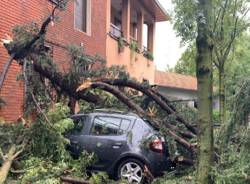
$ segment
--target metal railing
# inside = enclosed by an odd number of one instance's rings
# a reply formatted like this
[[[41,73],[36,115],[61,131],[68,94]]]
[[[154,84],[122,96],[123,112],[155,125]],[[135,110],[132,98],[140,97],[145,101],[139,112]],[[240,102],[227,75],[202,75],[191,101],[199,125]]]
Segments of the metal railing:
[[[146,53],[150,51],[148,48],[149,47],[143,46],[143,53]]]
[[[113,36],[117,38],[122,37],[122,32],[120,28],[115,25],[111,23],[110,26],[110,32],[111,36]]]

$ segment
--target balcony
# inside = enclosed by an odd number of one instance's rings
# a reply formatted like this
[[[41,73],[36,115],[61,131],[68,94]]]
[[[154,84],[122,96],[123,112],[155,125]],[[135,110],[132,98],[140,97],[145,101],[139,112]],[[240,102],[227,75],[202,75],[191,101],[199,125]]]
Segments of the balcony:
[[[138,1],[130,0],[110,0],[110,9],[108,10],[107,31],[109,32],[107,40],[107,50],[106,48],[107,63],[109,66],[116,65],[120,65],[125,66],[130,75],[140,81],[146,79],[153,83],[154,77],[155,66],[153,62],[154,43],[155,29],[155,22],[160,21],[167,20],[167,18],[164,18],[162,12],[156,3],[156,0],[142,0]]]

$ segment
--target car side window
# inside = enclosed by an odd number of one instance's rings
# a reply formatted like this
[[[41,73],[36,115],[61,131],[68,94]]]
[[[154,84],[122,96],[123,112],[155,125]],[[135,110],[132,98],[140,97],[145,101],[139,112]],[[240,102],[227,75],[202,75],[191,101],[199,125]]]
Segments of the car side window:
[[[74,133],[78,133],[77,134],[81,133],[82,129],[83,130],[86,118],[85,116],[72,120],[74,121],[74,128],[73,129]]]
[[[118,135],[119,133],[121,123],[122,119],[120,118],[111,117],[101,116],[96,116],[94,119],[93,125],[91,130],[91,134],[94,135]]]
[[[127,132],[128,129],[130,125],[131,121],[127,119],[122,119],[120,127],[119,134],[123,134],[123,133]]]

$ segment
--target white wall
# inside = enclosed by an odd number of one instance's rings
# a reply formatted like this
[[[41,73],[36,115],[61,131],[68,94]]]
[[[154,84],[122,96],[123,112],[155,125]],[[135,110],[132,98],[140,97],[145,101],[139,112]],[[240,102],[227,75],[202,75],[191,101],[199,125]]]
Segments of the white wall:
[[[194,107],[194,100],[197,100],[197,91],[187,90],[183,89],[171,88],[158,86],[157,88],[161,93],[167,97],[174,99],[181,100],[192,100],[186,102],[189,106]],[[214,110],[218,110],[219,108],[219,101],[217,97],[214,97],[213,102],[213,108]]]

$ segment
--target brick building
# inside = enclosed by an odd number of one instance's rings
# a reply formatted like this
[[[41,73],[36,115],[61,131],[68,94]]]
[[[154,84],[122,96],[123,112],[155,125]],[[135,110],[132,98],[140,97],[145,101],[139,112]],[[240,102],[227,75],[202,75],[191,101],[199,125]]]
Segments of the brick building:
[[[60,67],[67,67],[67,63],[63,62],[68,56],[64,46],[72,44],[84,46],[86,52],[91,55],[97,54],[106,59],[108,66],[115,65],[124,65],[131,76],[137,78],[138,80],[147,79],[154,84],[155,68],[154,63],[145,56],[149,53],[153,53],[154,49],[155,22],[164,21],[168,20],[168,16],[157,0],[77,0],[75,1],[69,1],[66,11],[60,12],[60,22],[52,27],[50,25],[46,38],[47,44],[52,50],[54,60],[61,63]],[[6,33],[10,35],[12,28],[16,25],[20,25],[29,23],[33,21],[40,23],[49,15],[52,9],[52,4],[53,0],[1,0],[0,7],[0,38],[4,38]],[[21,73],[21,67],[13,63],[5,81],[4,86],[0,93],[1,98],[7,103],[4,107],[0,109],[0,116],[9,121],[14,121],[23,113],[24,89],[22,82],[16,80],[17,74]],[[3,67],[9,56],[2,44],[0,47],[0,71],[2,71]],[[119,52],[118,42],[120,37],[123,38],[125,45],[122,52]],[[137,48],[135,53],[129,49],[129,43],[136,43]]]

